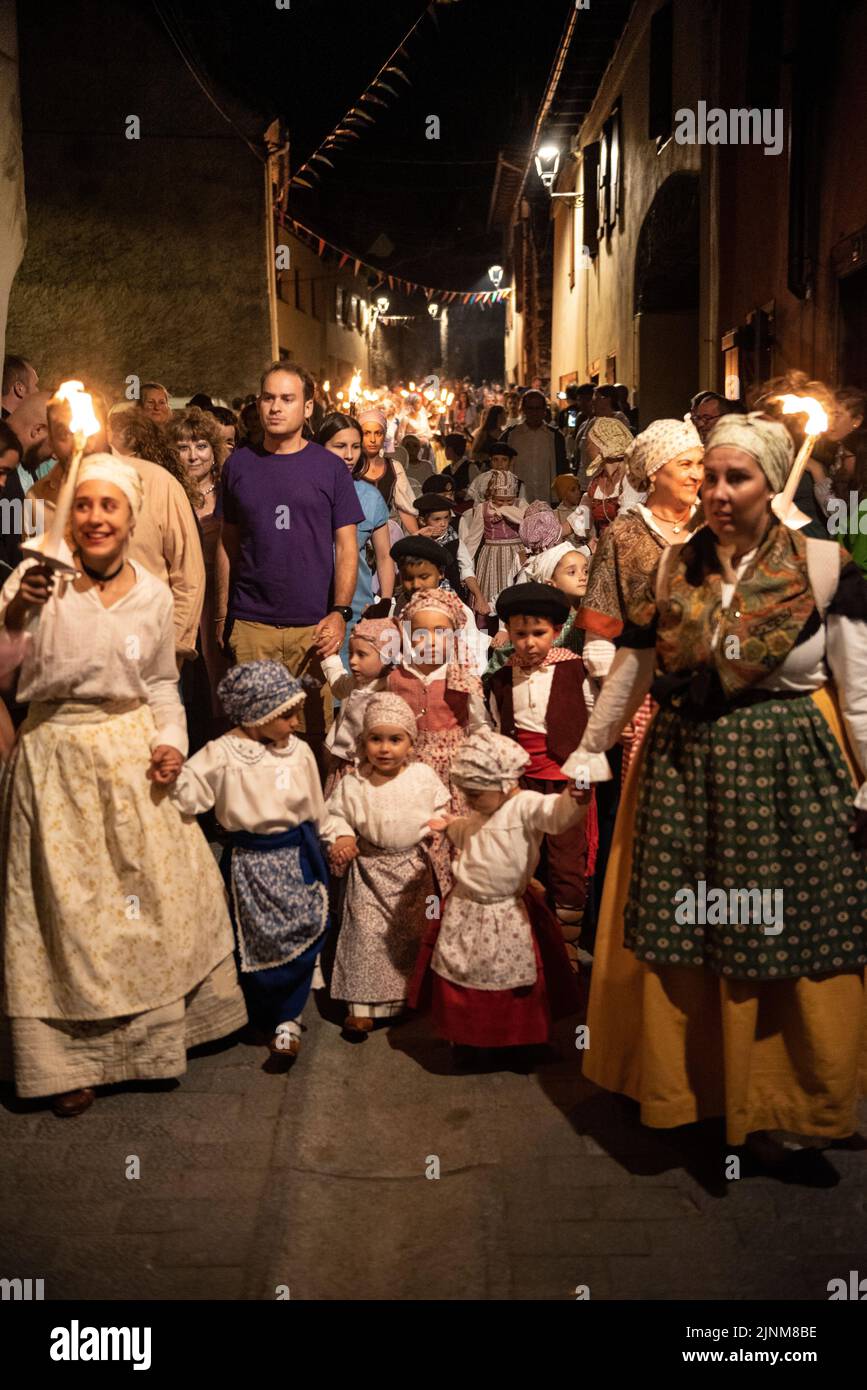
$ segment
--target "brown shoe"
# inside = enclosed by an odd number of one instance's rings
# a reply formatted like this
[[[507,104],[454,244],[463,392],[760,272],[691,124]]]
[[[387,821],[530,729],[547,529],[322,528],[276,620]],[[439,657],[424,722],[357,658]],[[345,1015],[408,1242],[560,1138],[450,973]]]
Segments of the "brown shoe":
[[[375,1021],[372,1017],[349,1014],[345,1019],[343,1027],[345,1032],[352,1034],[365,1034],[369,1033],[373,1030]]]
[[[52,1103],[52,1110],[55,1115],[62,1118],[80,1115],[92,1105],[96,1098],[95,1089],[88,1087],[55,1096]]]

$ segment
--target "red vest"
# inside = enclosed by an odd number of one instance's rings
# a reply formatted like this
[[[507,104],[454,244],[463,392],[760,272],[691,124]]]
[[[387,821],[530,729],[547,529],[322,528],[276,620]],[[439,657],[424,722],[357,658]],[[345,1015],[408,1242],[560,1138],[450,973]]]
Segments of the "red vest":
[[[559,662],[555,666],[549,701],[545,716],[545,724],[548,750],[555,762],[561,766],[578,746],[587,723],[588,716],[583,694],[584,668],[581,658]],[[506,665],[494,674],[489,683],[489,693],[495,697],[500,720],[500,731],[504,736],[515,738],[515,723],[513,705],[513,667]]]

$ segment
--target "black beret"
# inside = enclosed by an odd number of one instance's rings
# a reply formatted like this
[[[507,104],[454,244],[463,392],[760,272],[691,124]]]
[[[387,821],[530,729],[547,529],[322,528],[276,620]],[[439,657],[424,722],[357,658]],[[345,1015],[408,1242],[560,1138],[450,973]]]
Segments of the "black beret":
[[[489,457],[498,456],[506,456],[511,458],[517,456],[517,450],[505,442],[495,442],[487,447],[487,454]]]
[[[428,493],[421,496],[415,501],[415,509],[417,513],[422,514],[438,511],[455,511],[455,505],[452,500],[442,495],[434,493]]]
[[[412,535],[404,537],[390,548],[390,556],[398,564],[403,561],[428,561],[444,572],[451,559],[450,553],[432,539],[423,536]]]
[[[499,618],[505,622],[515,614],[545,617],[557,625],[565,623],[571,608],[570,600],[564,593],[550,585],[529,582],[511,586],[501,592],[496,603],[496,611]]]

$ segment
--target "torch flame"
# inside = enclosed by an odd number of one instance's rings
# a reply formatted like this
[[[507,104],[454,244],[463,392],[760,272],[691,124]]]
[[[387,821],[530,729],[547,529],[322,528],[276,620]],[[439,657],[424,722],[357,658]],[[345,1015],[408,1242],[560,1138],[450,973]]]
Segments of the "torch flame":
[[[326,395],[330,392],[330,380],[325,380],[323,384],[323,390]]]
[[[449,391],[447,396],[446,403],[449,406],[453,404],[455,396],[453,391]]]
[[[73,434],[83,435],[86,439],[100,432],[102,427],[93,410],[92,398],[84,389],[82,381],[70,380],[61,384],[56,393],[56,397],[68,403],[70,407],[70,428]]]
[[[358,369],[353,375],[350,383],[348,397],[351,404],[357,402],[361,389],[361,373]]]
[[[787,394],[777,398],[785,414],[805,414],[807,418],[806,433],[811,436],[817,436],[824,433],[828,428],[828,417],[820,402],[814,398],[801,396],[793,394]]]

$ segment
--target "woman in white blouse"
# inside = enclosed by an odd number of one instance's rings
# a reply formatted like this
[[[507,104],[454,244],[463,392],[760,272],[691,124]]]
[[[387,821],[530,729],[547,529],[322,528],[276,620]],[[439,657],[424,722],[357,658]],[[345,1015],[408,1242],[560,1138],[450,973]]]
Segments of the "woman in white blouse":
[[[792,467],[792,441],[783,425],[756,414],[723,417],[708,439],[702,499],[707,522],[688,542],[665,550],[643,593],[631,593],[617,654],[579,747],[564,769],[595,782],[608,776],[604,754],[650,689],[660,705],[625,787],[601,910],[589,1012],[592,1045],[584,1062],[588,1078],[640,1101],[643,1123],[664,1128],[724,1114],[730,1146],[750,1141],[765,1161],[833,1182],[825,1161],[799,1151],[800,1136],[843,1138],[855,1130],[859,1063],[865,1035],[865,967],[867,960],[866,786],[856,792],[867,757],[867,583],[835,542],[807,538],[777,521],[770,506]],[[768,1135],[787,1131],[785,1145]]]
[[[3,908],[4,1010],[11,1024],[15,1084],[21,1097],[52,1095],[57,1115],[77,1115],[93,1102],[94,1086],[126,1080],[176,1077],[186,1069],[186,1049],[235,1031],[247,1018],[232,959],[233,941],[220,874],[198,825],[185,822],[164,791],[178,774],[187,750],[185,716],[178,697],[172,598],[168,587],[126,556],[143,495],[137,470],[110,455],[96,454],[82,462],[73,503],[70,557],[80,573],[70,581],[29,559],[17,568],[0,593],[0,629],[28,634],[17,694],[31,706],[3,784]]]

